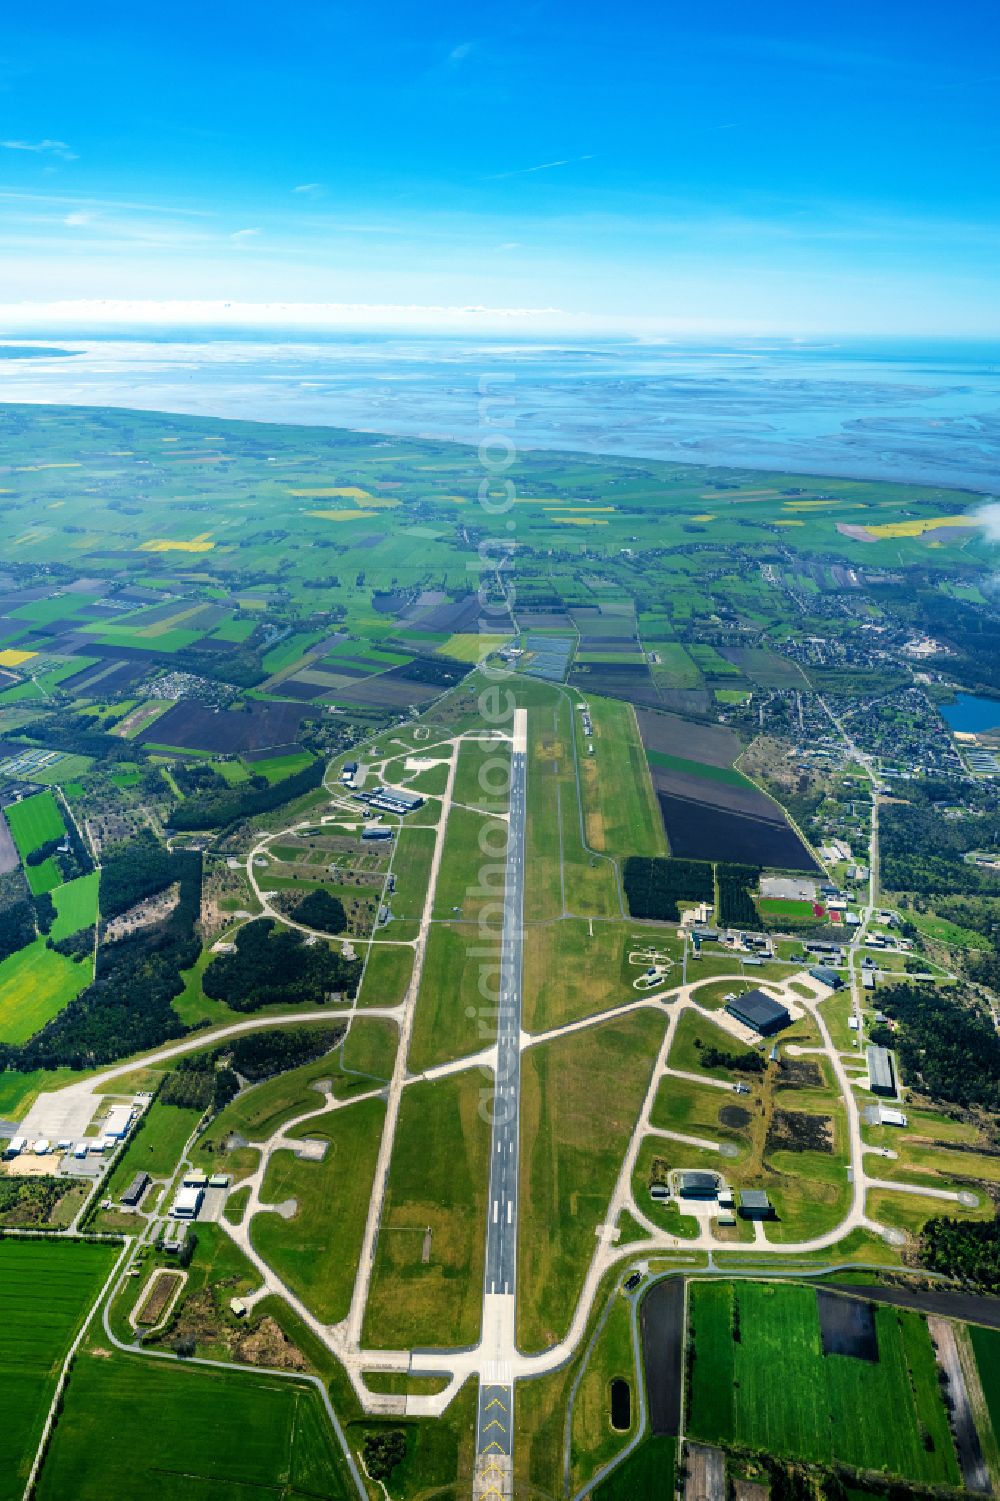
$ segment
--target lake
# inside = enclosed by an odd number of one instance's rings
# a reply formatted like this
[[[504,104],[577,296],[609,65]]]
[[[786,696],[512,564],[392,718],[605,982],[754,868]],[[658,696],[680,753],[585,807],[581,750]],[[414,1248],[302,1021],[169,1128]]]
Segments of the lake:
[[[961,733],[981,733],[1000,728],[1000,700],[989,699],[962,693],[958,693],[954,703],[940,706],[942,714],[951,729]]]

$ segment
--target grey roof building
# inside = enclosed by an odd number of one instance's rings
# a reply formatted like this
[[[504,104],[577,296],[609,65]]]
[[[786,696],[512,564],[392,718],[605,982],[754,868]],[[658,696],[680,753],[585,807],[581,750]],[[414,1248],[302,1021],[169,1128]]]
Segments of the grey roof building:
[[[678,1173],[678,1186],[680,1195],[684,1197],[713,1198],[717,1195],[719,1183],[718,1175],[709,1171],[691,1170]]]
[[[791,1018],[786,1008],[758,988],[747,992],[725,1005],[726,1012],[745,1025],[763,1035],[770,1035],[789,1025]]]
[[[150,1175],[144,1171],[140,1171],[135,1176],[126,1190],[122,1193],[120,1201],[124,1207],[134,1208],[139,1204],[151,1181]]]
[[[869,1087],[875,1094],[896,1095],[895,1072],[892,1055],[887,1048],[872,1044],[867,1047],[867,1060],[869,1076]]]
[[[759,1190],[748,1190],[741,1191],[740,1198],[740,1214],[743,1218],[754,1219],[769,1218],[773,1212],[772,1206],[766,1192]]]
[[[841,988],[844,982],[842,978],[836,970],[826,965],[817,965],[810,968],[808,972],[811,977],[815,978],[823,984],[835,990]]]

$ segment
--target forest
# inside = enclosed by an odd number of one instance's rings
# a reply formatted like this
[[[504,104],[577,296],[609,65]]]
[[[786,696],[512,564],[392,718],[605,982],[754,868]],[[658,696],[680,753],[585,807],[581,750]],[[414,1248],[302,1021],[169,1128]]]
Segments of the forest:
[[[935,1099],[968,1108],[977,1107],[993,1110],[1000,1108],[1000,1038],[986,1015],[978,1007],[973,998],[955,990],[942,991],[929,984],[904,984],[882,989],[878,994],[882,1011],[898,1025],[894,1031],[886,1027],[871,1029],[872,1040],[897,1049],[904,1079],[910,1087]]]
[[[324,1004],[333,994],[355,995],[362,968],[361,960],[345,960],[339,951],[319,942],[309,946],[298,931],[277,929],[273,918],[261,918],[246,924],[237,934],[233,952],[218,956],[206,969],[203,980],[205,994],[241,1011],[252,1011],[269,1004]]]
[[[631,916],[639,918],[678,921],[680,916],[679,902],[714,902],[714,887],[712,867],[708,861],[631,856],[624,862],[623,883]]]

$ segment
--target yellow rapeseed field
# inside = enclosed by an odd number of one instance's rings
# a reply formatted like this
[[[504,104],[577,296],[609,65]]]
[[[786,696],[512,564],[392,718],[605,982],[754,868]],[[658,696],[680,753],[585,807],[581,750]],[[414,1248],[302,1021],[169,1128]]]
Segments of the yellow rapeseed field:
[[[152,539],[140,545],[138,550],[155,553],[164,553],[175,551],[190,553],[202,553],[213,549],[216,545],[210,538],[211,534],[206,532],[188,541],[175,539]]]
[[[872,536],[882,539],[894,539],[918,537],[929,531],[942,527],[978,525],[976,517],[967,513],[949,516],[906,520],[894,523],[874,524],[866,525],[866,529]]]

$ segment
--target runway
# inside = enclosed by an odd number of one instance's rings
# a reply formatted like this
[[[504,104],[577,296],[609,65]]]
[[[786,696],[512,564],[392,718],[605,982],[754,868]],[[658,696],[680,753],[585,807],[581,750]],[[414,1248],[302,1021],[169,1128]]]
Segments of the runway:
[[[500,954],[496,1085],[492,1116],[491,1161],[483,1303],[483,1350],[486,1363],[481,1379],[477,1427],[477,1457],[474,1496],[478,1500],[510,1497],[512,1488],[513,1426],[513,1385],[508,1364],[515,1347],[519,1150],[520,1046],[522,1003],[523,925],[527,762],[527,713],[516,710],[511,765],[503,924]]]

